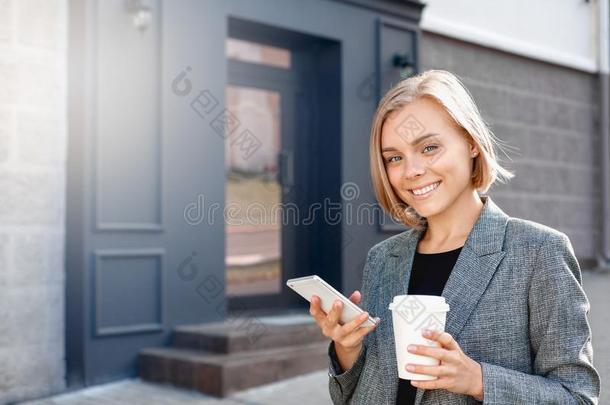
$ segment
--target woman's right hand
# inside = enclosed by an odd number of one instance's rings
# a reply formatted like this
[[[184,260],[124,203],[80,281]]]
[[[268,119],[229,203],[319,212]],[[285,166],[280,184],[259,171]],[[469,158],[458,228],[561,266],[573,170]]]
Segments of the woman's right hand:
[[[310,302],[310,313],[314,318],[321,330],[323,335],[333,340],[335,344],[340,346],[347,351],[360,351],[363,340],[365,336],[376,328],[379,323],[378,321],[375,326],[358,327],[368,319],[368,311],[343,325],[339,325],[339,321],[343,310],[343,304],[340,300],[336,300],[331,311],[327,314],[321,307],[319,296],[313,295]],[[361,296],[360,292],[356,290],[349,298],[354,304],[359,304],[361,300]]]

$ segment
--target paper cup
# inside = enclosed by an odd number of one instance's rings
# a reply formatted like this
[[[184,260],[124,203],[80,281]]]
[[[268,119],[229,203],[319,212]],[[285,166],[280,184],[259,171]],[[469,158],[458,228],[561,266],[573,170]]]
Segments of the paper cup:
[[[412,354],[407,349],[410,344],[425,345],[432,347],[441,347],[438,343],[423,337],[421,332],[425,329],[444,331],[446,318],[446,314],[450,309],[443,296],[421,295],[397,295],[389,306],[392,316],[397,362],[399,378],[407,380],[436,380],[437,377],[423,374],[411,373],[406,370],[406,364],[412,364],[436,366],[441,362],[433,357]]]

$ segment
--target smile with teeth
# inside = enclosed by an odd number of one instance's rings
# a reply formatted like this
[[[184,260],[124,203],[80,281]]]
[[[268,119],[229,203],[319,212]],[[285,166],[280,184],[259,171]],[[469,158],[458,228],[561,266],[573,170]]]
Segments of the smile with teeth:
[[[440,183],[440,181],[437,182],[422,188],[410,190],[413,195],[419,196],[424,195],[428,193],[437,188]]]

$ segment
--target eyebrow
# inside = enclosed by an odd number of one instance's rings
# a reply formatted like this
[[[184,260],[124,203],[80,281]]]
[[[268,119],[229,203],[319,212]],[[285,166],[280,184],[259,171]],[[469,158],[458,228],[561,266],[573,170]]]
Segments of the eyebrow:
[[[426,139],[432,137],[436,136],[440,136],[440,134],[436,133],[428,133],[418,138],[411,142],[410,141],[411,145],[416,145]],[[390,151],[394,151],[398,150],[394,147],[387,147],[382,149],[382,152]]]

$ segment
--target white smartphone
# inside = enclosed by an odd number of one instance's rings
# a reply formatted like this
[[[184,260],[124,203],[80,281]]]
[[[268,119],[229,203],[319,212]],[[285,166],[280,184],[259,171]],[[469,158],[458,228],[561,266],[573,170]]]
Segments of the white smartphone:
[[[321,307],[326,313],[330,312],[336,299],[340,299],[343,303],[343,308],[342,315],[340,319],[340,324],[344,324],[349,322],[365,311],[352,302],[342,294],[336,290],[317,275],[311,275],[287,280],[286,284],[309,302],[311,302],[311,298],[314,294],[319,297],[321,301]],[[369,314],[368,319],[358,326],[360,327],[375,326],[375,319]]]

